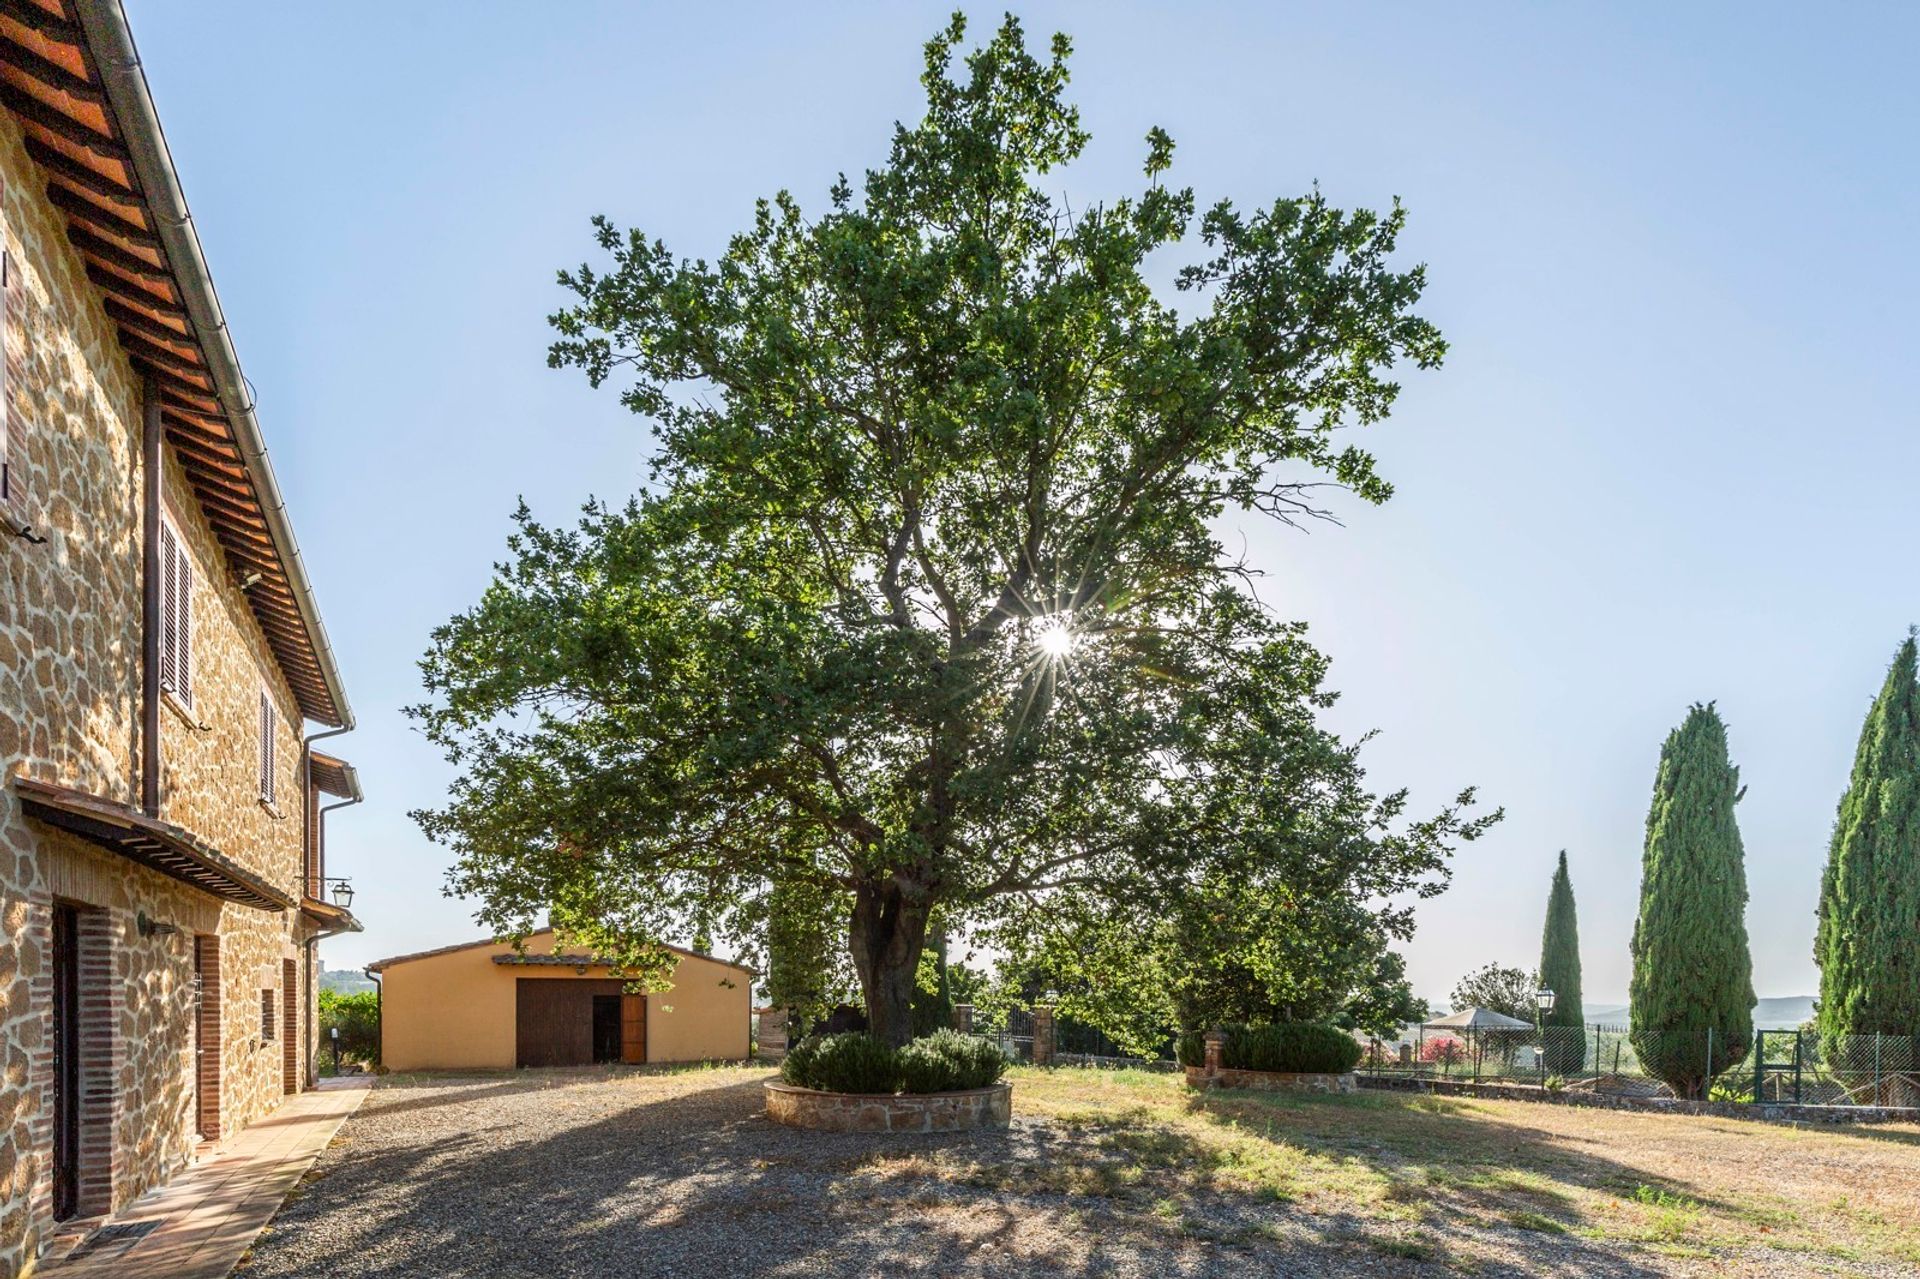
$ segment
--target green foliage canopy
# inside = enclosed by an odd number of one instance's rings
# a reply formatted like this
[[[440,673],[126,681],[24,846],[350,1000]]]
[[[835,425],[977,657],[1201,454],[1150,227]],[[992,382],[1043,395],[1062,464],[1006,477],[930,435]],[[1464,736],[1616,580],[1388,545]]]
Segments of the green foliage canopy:
[[[1639,911],[1632,940],[1631,1038],[1642,1065],[1682,1097],[1703,1097],[1709,1082],[1709,1031],[1712,1075],[1737,1063],[1749,1051],[1755,998],[1744,913],[1748,895],[1735,805],[1744,793],[1729,757],[1725,725],[1714,706],[1695,704],[1663,745],[1646,831]]]
[[[1312,487],[1330,480],[1375,503],[1392,490],[1342,429],[1381,420],[1398,395],[1392,365],[1436,366],[1445,343],[1414,311],[1425,272],[1391,266],[1404,215],[1336,210],[1316,191],[1245,210],[1164,185],[1174,143],[1152,129],[1138,195],[1071,209],[1040,183],[1082,153],[1089,136],[1066,98],[1068,40],[1036,58],[1013,18],[956,66],[966,27],[958,15],[925,49],[925,118],[896,128],[888,160],[857,185],[842,177],[817,215],[782,191],[711,261],[677,257],[641,233],[595,223],[607,265],[562,274],[575,303],[555,315],[551,363],[622,383],[621,400],[654,427],[653,482],[625,507],[590,506],[575,529],[545,527],[522,508],[508,557],[478,605],[437,630],[423,665],[429,699],[414,714],[461,772],[446,805],[416,817],[457,855],[449,890],[481,898],[483,920],[504,934],[528,931],[543,913],[636,972],[668,961],[655,940],[690,931],[749,938],[764,919],[770,887],[798,879],[847,894],[847,948],[876,1032],[896,1045],[908,1036],[917,964],[935,907],[965,927],[1050,894],[1136,909],[1201,878],[1263,873],[1309,881],[1370,859],[1404,800],[1365,793],[1350,751],[1317,728],[1322,664],[1297,627],[1272,617],[1213,531],[1231,509],[1292,521],[1315,511]],[[1176,274],[1177,308],[1149,287],[1146,265],[1197,231],[1198,248]]]
[[[1817,1023],[1829,1056],[1836,1056],[1843,1037],[1858,1034],[1920,1035],[1920,682],[1916,678],[1916,640],[1911,632],[1900,646],[1861,731],[1848,787],[1841,800],[1821,885],[1815,955],[1822,974]]]
[[[1539,988],[1538,975],[1522,969],[1491,963],[1459,979],[1449,996],[1451,1011],[1460,1012],[1472,1007],[1481,1007],[1532,1023],[1538,1014],[1534,995]]]

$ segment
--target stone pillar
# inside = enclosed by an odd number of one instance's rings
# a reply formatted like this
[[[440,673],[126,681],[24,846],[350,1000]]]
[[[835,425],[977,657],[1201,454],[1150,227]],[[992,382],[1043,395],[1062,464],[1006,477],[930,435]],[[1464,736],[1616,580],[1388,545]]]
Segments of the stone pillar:
[[[952,1016],[953,1028],[961,1034],[971,1035],[973,1031],[973,1005],[964,1003],[954,1005],[952,1009]]]
[[[788,1013],[786,1009],[769,1007],[757,1010],[758,1023],[757,1054],[762,1060],[776,1061],[783,1059],[788,1049]]]
[[[1203,1037],[1204,1049],[1204,1073],[1210,1078],[1217,1077],[1223,1068],[1224,1047],[1227,1041],[1227,1035],[1223,1030],[1215,1029],[1206,1032]]]
[[[1032,1053],[1033,1064],[1040,1066],[1051,1066],[1055,1058],[1055,1036],[1054,1007],[1049,1004],[1038,1004],[1032,1008],[1032,1028],[1033,1032]]]
[[[1398,1045],[1398,1054],[1399,1066],[1408,1067],[1412,1066],[1413,1050],[1413,1045],[1403,1042]]]

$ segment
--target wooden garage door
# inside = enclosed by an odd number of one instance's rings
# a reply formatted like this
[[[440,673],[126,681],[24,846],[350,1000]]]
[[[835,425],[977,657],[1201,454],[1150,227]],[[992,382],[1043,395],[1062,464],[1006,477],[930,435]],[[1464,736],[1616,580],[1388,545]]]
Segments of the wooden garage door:
[[[623,983],[617,980],[590,980],[522,977],[516,980],[516,1064],[521,1067],[541,1067],[587,1065],[593,1062],[593,997],[620,994]]]
[[[631,1064],[644,1064],[646,1060],[646,996],[641,994],[622,993],[622,1039],[621,1062]]]

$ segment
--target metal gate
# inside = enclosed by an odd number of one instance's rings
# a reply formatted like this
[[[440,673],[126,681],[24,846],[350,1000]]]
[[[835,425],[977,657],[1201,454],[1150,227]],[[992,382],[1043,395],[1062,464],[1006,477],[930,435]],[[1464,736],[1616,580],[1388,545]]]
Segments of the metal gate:
[[[1803,1033],[1798,1030],[1757,1030],[1755,1036],[1753,1100],[1801,1102],[1806,1069],[1809,1065]]]

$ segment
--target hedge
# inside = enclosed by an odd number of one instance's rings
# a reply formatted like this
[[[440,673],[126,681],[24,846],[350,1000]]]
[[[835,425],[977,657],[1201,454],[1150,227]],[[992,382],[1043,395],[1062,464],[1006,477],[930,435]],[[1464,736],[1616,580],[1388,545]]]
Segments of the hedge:
[[[378,1065],[380,1041],[379,1028],[380,1009],[376,993],[372,991],[344,994],[324,988],[317,995],[320,1020],[320,1059],[327,1068],[332,1065],[334,1042],[330,1032],[339,1028],[338,1046],[341,1057]]]
[[[1345,1073],[1353,1069],[1362,1055],[1362,1047],[1350,1034],[1330,1024],[1314,1022],[1294,1022],[1255,1026],[1231,1024],[1220,1027],[1228,1037],[1223,1049],[1222,1066],[1229,1069],[1293,1073]],[[1199,1067],[1205,1065],[1204,1033],[1195,1031],[1181,1035],[1176,1049],[1182,1065]]]
[[[897,1051],[869,1033],[853,1032],[805,1039],[791,1048],[781,1067],[782,1079],[791,1085],[832,1092],[879,1094],[902,1092],[916,1094],[984,1088],[998,1081],[1008,1064],[997,1046],[986,1040],[946,1030],[915,1040]]]

